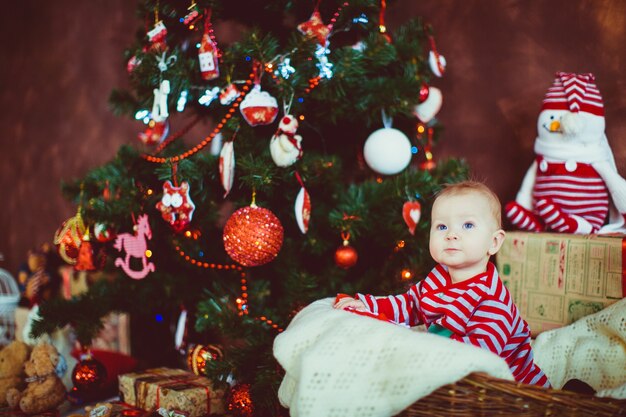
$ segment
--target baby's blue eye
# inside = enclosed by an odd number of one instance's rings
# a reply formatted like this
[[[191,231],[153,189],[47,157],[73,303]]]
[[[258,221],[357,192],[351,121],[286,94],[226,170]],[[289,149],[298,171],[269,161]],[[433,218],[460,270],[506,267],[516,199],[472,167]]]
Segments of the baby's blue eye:
[[[436,229],[440,231],[447,230],[447,229],[446,225],[442,224],[436,226]]]
[[[475,226],[474,224],[470,222],[467,222],[463,224],[463,228],[469,230],[469,229],[473,229]]]

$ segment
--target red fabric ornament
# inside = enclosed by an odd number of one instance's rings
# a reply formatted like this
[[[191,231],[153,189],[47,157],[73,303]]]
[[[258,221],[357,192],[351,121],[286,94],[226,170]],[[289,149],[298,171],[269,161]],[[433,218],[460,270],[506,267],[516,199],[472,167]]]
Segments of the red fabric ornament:
[[[144,132],[138,134],[138,137],[141,142],[147,145],[153,145],[161,143],[167,136],[169,132],[169,124],[167,120],[158,122],[151,120],[148,125],[148,126]]]
[[[195,345],[191,345],[187,354],[187,361],[188,369],[197,375],[204,376],[206,372],[206,366],[207,362],[218,360],[222,358],[223,354],[221,350],[218,346],[209,344],[207,345],[202,345],[199,344]]]
[[[351,246],[350,246],[348,241],[344,239],[343,245],[338,248],[335,253],[335,261],[336,265],[343,269],[347,269],[355,265],[358,259],[358,255],[355,249]]]
[[[242,208],[233,213],[224,227],[223,238],[225,249],[229,256],[235,261],[247,267],[264,265],[274,259],[278,254],[282,246],[284,233],[283,228],[278,218],[270,210],[253,205]]]
[[[404,203],[402,211],[402,215],[411,235],[414,235],[416,227],[420,219],[421,215],[421,204],[417,201],[408,201]]]
[[[241,94],[237,87],[233,82],[225,87],[220,91],[219,98],[220,104],[224,105],[228,105],[232,103],[235,99],[239,97]]]
[[[243,100],[240,105],[240,110],[245,120],[252,126],[271,124],[275,119],[278,113],[278,105],[276,99],[267,92],[261,90],[260,84],[256,84]]]
[[[423,82],[420,88],[419,93],[419,103],[422,103],[428,98],[429,94],[429,85],[424,82]]]
[[[201,76],[203,80],[211,80],[219,77],[219,72],[218,49],[216,44],[211,37],[211,33],[212,31],[210,21],[210,13],[206,19],[205,25],[200,47],[198,51],[198,56],[200,68]]]
[[[125,258],[116,258],[115,263],[115,267],[121,267],[127,275],[134,279],[142,279],[150,272],[155,272],[155,267],[154,263],[148,262],[147,258],[151,256],[151,252],[147,250],[146,238],[151,240],[152,236],[147,214],[139,216],[135,236],[128,233],[119,234],[116,239],[113,247],[119,251],[125,250],[126,254]],[[130,257],[142,259],[142,270],[137,271],[130,268]]]
[[[155,25],[147,34],[149,41],[153,43],[159,43],[164,42],[167,34],[167,29],[164,24],[160,19]]]
[[[156,208],[161,211],[163,219],[170,224],[175,231],[179,232],[185,229],[189,224],[192,219],[195,210],[195,206],[189,195],[190,189],[188,182],[183,181],[180,186],[176,187],[168,180],[163,185],[163,195],[160,201],[156,204]]]
[[[250,384],[235,384],[230,390],[227,397],[227,407],[229,412],[235,417],[253,417],[254,413],[254,409],[250,394]]]
[[[308,37],[312,37],[316,39],[319,44],[325,45],[331,28],[323,23],[319,12],[316,9],[312,14],[308,21],[302,23],[297,26],[298,30],[302,33]]]

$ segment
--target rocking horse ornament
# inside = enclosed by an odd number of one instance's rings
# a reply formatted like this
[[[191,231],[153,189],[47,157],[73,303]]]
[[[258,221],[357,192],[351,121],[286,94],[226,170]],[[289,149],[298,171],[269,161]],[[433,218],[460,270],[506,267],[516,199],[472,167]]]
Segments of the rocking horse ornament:
[[[147,258],[147,247],[146,238],[151,240],[152,234],[148,220],[148,216],[146,214],[139,216],[135,235],[128,233],[119,234],[115,240],[114,247],[119,251],[125,250],[126,254],[125,258],[116,258],[115,262],[115,266],[122,268],[127,275],[134,279],[142,279],[150,272],[155,272],[155,267],[154,263],[148,263]],[[130,264],[131,257],[136,258],[141,258],[143,269],[139,271],[131,269]]]

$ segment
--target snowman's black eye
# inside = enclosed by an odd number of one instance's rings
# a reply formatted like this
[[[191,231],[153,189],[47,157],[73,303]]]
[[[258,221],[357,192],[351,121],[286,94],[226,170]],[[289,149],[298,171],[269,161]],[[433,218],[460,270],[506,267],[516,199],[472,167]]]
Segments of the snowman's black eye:
[[[553,114],[551,117],[550,115],[550,119],[553,120],[555,118]]]

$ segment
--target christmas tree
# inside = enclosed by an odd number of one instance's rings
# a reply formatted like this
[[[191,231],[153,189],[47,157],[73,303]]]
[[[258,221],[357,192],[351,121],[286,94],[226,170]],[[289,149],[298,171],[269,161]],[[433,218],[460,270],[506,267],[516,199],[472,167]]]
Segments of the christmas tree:
[[[286,1],[149,1],[139,2],[140,30],[127,52],[130,89],[113,91],[109,100],[116,113],[137,119],[138,139],[131,138],[112,161],[64,185],[64,192],[77,204],[77,215],[61,225],[54,238],[62,257],[78,269],[103,271],[85,294],[68,300],[55,299],[40,306],[43,319],[33,326],[37,335],[71,323],[80,342],[86,347],[102,325],[100,320],[113,310],[131,313],[133,353],[145,366],[185,364],[184,348],[195,344],[216,346],[222,353],[199,369],[218,384],[233,383],[248,386],[256,415],[277,414],[276,390],[283,375],[272,355],[272,341],[300,309],[316,299],[359,291],[382,294],[400,291],[433,267],[428,250],[430,200],[443,184],[465,179],[468,169],[463,161],[434,159],[432,149],[442,131],[435,118],[442,97],[434,85],[445,69],[445,61],[437,50],[433,29],[420,18],[409,19],[391,33],[385,26],[385,0],[326,1],[314,3]],[[243,29],[235,42],[225,43],[213,26],[220,22]],[[175,332],[182,310],[187,313],[188,323]]]

